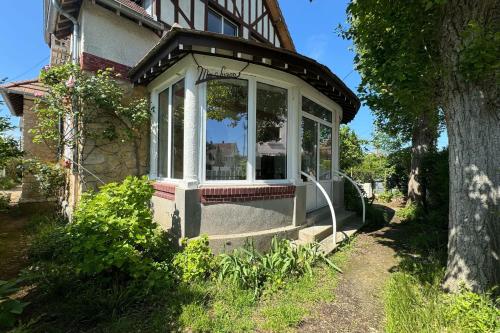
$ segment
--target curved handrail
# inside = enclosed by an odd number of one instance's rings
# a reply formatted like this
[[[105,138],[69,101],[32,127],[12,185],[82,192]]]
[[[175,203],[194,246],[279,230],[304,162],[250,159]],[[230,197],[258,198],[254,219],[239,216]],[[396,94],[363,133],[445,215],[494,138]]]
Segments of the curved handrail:
[[[357,183],[344,173],[337,170],[332,170],[336,173],[349,180],[354,186],[358,192],[358,193],[360,196],[362,203],[363,213],[362,217],[363,225],[365,224],[366,210],[365,205],[365,201],[362,193]]]
[[[333,233],[332,232],[334,247],[336,244],[336,238],[337,226],[335,213],[332,202],[331,201],[328,195],[328,194],[321,184],[316,181],[315,177],[312,176],[302,171],[301,170],[301,174],[313,182],[320,190],[326,199],[330,209],[332,217],[332,221]]]

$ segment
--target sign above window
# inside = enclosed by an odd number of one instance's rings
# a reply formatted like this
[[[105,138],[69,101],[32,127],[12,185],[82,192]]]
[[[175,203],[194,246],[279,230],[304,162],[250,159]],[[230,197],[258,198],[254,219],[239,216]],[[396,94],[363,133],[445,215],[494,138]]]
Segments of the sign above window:
[[[213,80],[236,79],[240,77],[242,72],[248,67],[249,63],[237,73],[231,72],[226,72],[226,67],[223,65],[219,71],[210,71],[198,64],[199,77],[195,83],[197,85],[201,83]]]

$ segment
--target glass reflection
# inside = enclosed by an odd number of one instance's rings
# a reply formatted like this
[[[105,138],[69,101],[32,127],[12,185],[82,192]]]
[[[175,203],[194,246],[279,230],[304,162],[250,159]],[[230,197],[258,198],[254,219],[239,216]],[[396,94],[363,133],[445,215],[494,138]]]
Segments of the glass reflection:
[[[163,178],[168,177],[168,149],[169,139],[168,134],[169,114],[168,110],[169,106],[169,90],[168,88],[159,93],[158,100],[158,166],[158,177]]]
[[[332,130],[329,126],[320,125],[320,138],[319,147],[320,161],[319,180],[331,180],[332,156]]]
[[[287,136],[287,90],[285,89],[258,82],[257,87],[256,126],[256,179],[286,179],[286,152],[287,144],[286,140]]]
[[[301,170],[306,173],[316,178],[317,166],[317,148],[318,128],[318,124],[314,121],[305,117],[302,117],[302,134],[301,165]],[[303,181],[309,180],[306,177],[302,176]]]
[[[172,110],[173,118],[172,129],[173,133],[172,138],[172,178],[181,179],[183,178],[183,148],[184,126],[184,80],[181,80],[172,86]]]
[[[234,79],[228,80],[213,80],[207,82],[206,141],[206,180],[246,180],[248,149],[247,145],[248,129],[248,83],[246,80]]]

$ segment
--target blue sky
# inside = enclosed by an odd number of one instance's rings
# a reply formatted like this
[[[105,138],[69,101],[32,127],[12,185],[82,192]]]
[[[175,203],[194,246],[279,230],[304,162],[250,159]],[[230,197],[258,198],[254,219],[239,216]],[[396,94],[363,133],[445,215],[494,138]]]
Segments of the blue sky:
[[[326,65],[343,80],[354,92],[361,79],[357,72],[353,70],[353,61],[354,53],[349,50],[351,43],[343,40],[338,36],[335,30],[339,23],[344,24],[346,20],[345,9],[348,1],[342,0],[315,0],[311,2],[307,0],[280,0],[279,2],[289,29],[298,52],[314,59]],[[43,9],[41,0],[27,0],[23,1],[0,1],[0,43],[1,47],[0,58],[0,78],[8,77],[9,81],[27,79],[36,77],[40,69],[48,62],[49,50],[43,39]],[[370,139],[373,128],[373,122],[374,118],[367,107],[362,107],[357,116],[349,125],[361,138]],[[446,145],[446,137],[442,136],[439,141],[439,146]],[[0,112],[3,116],[8,113],[7,107],[3,106]],[[24,13],[21,20],[19,14]]]

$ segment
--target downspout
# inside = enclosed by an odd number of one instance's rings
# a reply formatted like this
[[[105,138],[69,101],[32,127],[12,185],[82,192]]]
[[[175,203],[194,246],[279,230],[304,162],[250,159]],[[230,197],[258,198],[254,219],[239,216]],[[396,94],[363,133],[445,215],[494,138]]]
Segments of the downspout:
[[[60,3],[56,0],[52,0],[51,2],[58,12],[64,16],[71,21],[73,25],[72,44],[72,62],[75,66],[79,64],[79,44],[80,26],[77,18],[74,17],[63,9]],[[74,117],[73,121],[73,125],[74,133],[76,134],[78,130],[77,103],[76,97],[73,97],[72,102],[72,106]],[[78,161],[78,146],[76,141],[73,146],[73,161]],[[59,130],[63,129],[63,119],[59,119]],[[77,171],[78,167],[78,163],[73,163],[73,172]],[[64,155],[63,150],[59,144],[59,149],[61,149],[60,156]]]

